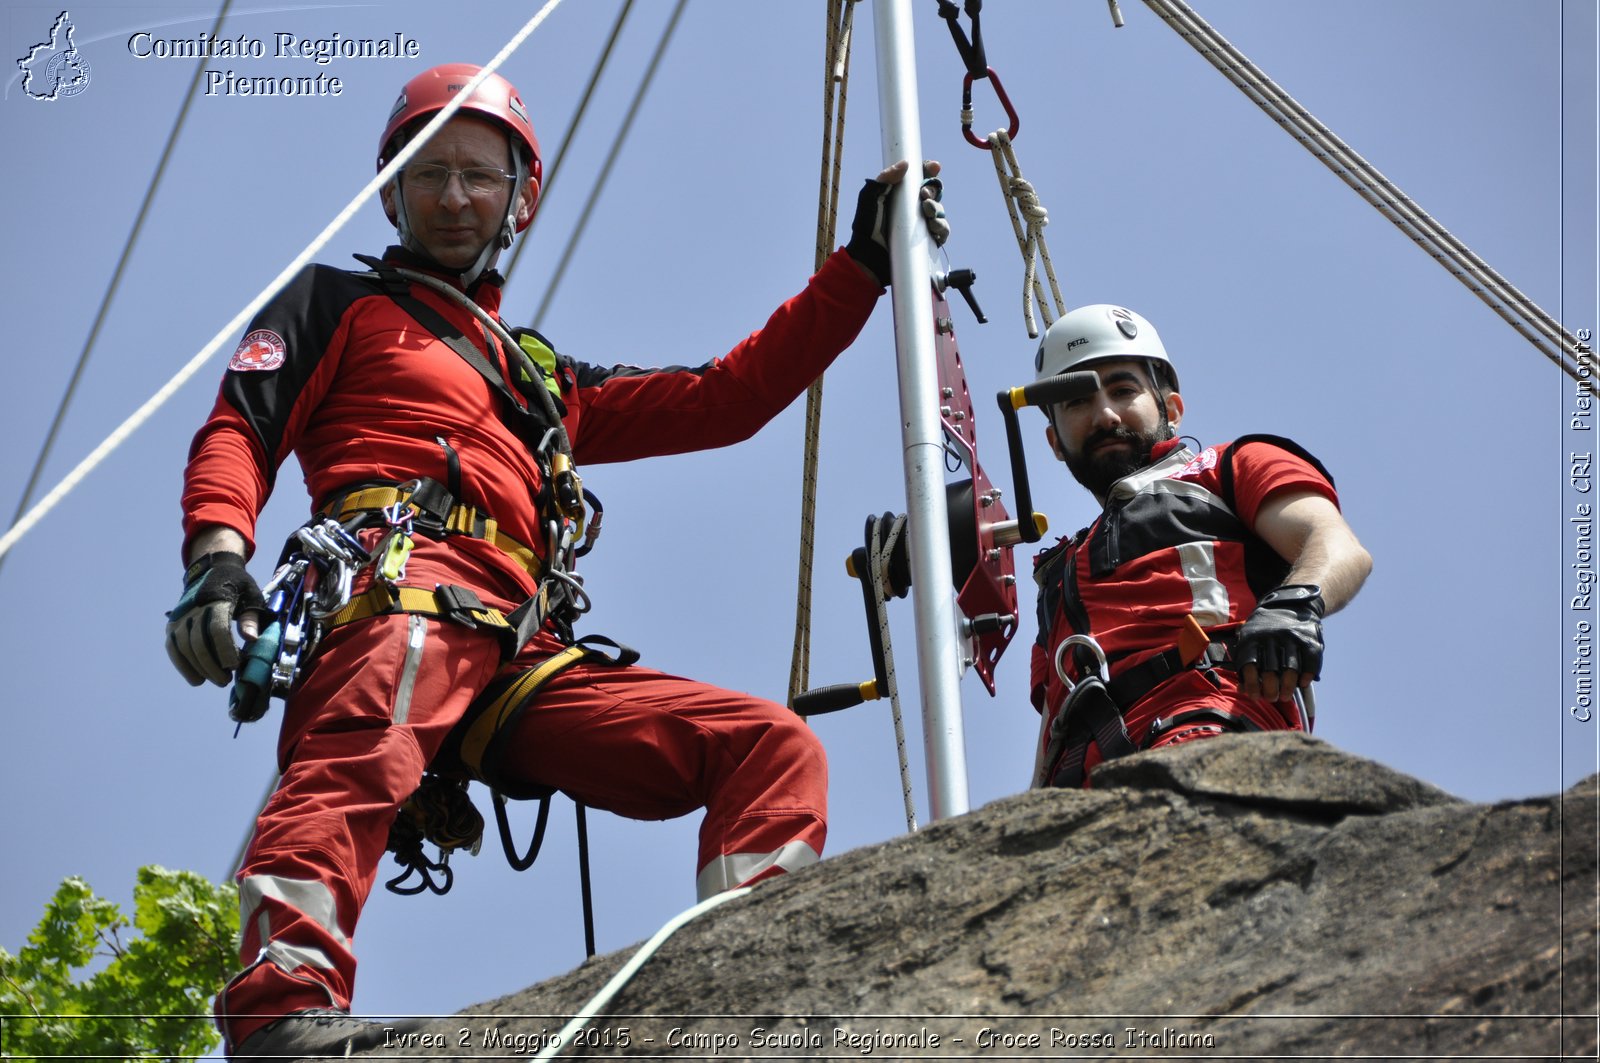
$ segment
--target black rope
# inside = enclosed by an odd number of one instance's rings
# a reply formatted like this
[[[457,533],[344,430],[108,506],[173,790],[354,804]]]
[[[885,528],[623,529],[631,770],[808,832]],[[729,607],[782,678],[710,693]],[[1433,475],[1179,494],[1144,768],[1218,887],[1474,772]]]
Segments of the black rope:
[[[547,826],[550,807],[550,796],[541,797],[534,833],[526,853],[518,857],[511,835],[507,810],[507,799],[497,791],[493,796],[497,825],[502,845],[509,864],[516,871],[524,871],[532,866],[541,850]]]
[[[586,809],[582,802],[575,802],[580,881],[584,922],[586,953],[587,957],[593,957],[596,952],[593,904],[590,870]]]
[[[586,85],[578,107],[551,164],[546,170],[545,182],[540,194],[541,202],[548,198],[563,159],[583,120],[592,95],[600,78],[607,66],[614,46],[635,0],[625,0],[613,25],[601,55]],[[536,213],[528,228],[522,235],[506,267],[502,272],[507,283],[529,241],[533,226],[537,224],[540,214]]]
[[[539,326],[559,287],[574,251],[595,211],[594,207],[631,128],[632,124],[686,5],[687,0],[678,0],[668,23],[644,74],[624,120],[600,173],[579,216],[579,223],[569,239],[551,279],[546,286],[544,296],[532,319],[535,327]]]

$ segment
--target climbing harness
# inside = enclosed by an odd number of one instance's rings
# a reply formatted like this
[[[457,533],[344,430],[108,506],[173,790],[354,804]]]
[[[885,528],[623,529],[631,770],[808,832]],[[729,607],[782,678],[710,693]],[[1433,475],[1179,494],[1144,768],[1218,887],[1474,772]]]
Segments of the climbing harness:
[[[494,631],[501,637],[503,654],[508,660],[547,619],[556,618],[565,628],[589,606],[579,583],[542,581],[546,568],[534,551],[499,531],[495,521],[470,506],[456,504],[451,494],[434,480],[421,478],[398,485],[376,485],[343,492],[289,538],[273,576],[263,589],[272,621],[247,648],[230,699],[230,717],[240,724],[263,717],[272,696],[287,698],[320,639],[332,628],[389,612],[415,613]],[[399,585],[416,534],[436,538],[459,534],[490,541],[541,582],[541,590],[509,615],[485,606],[472,589],[444,584],[430,590]],[[363,548],[357,534],[381,524],[387,529],[374,550]],[[373,571],[367,590],[352,597],[354,578],[368,567]]]
[[[550,490],[555,509],[564,518],[582,523],[584,513],[582,483],[574,467],[570,441],[553,393],[541,382],[547,379],[522,342],[512,336],[496,318],[455,286],[428,274],[388,264],[372,256],[354,256],[372,269],[369,276],[379,282],[386,294],[473,367],[503,398],[508,424],[535,448],[535,454],[547,463]],[[487,331],[485,341],[491,336],[500,344],[519,384],[518,391],[530,405],[524,409],[496,367],[446,319],[413,295],[408,282],[423,284],[470,312]],[[550,346],[531,331],[529,335],[548,351]]]
[[[1233,633],[1208,634],[1190,614],[1175,646],[1112,677],[1106,653],[1093,636],[1077,632],[1058,643],[1052,657],[1053,668],[1066,693],[1056,714],[1041,713],[1041,732],[1032,786],[1076,788],[1083,785],[1085,760],[1090,744],[1097,746],[1103,760],[1113,760],[1149,748],[1173,731],[1201,726],[1216,733],[1260,731],[1260,727],[1249,719],[1206,706],[1155,719],[1140,743],[1135,743],[1126,728],[1123,711],[1181,672],[1196,671],[1217,687],[1221,685],[1212,672],[1219,667],[1232,667]],[[1067,555],[1065,578],[1070,580],[1075,560]],[[1073,680],[1067,668],[1070,661],[1081,678]]]
[[[275,620],[248,649],[232,695],[232,714],[240,723],[261,718],[272,694],[287,698],[321,637],[338,626],[389,613],[416,614],[493,632],[500,640],[503,659],[510,660],[548,622],[568,647],[538,667],[490,686],[470,706],[417,788],[397,812],[387,847],[403,870],[385,885],[397,894],[446,893],[453,884],[449,855],[463,848],[478,853],[485,823],[465,791],[473,778],[490,786],[502,845],[510,865],[521,871],[532,865],[543,841],[553,789],[518,783],[500,767],[502,738],[549,679],[582,660],[629,665],[638,653],[596,635],[574,640],[571,627],[591,605],[574,563],[594,546],[604,509],[577,475],[555,394],[563,367],[550,345],[530,329],[515,337],[464,293],[430,276],[357,255],[370,269],[368,278],[483,377],[500,398],[501,416],[541,464],[545,539],[538,550],[503,531],[493,516],[460,499],[460,468],[454,450],[442,436],[449,484],[421,477],[402,483],[354,484],[320,503],[315,517],[293,535],[265,592]],[[535,579],[538,591],[509,614],[486,605],[471,588],[449,585],[424,588],[401,585],[417,535],[436,540],[460,535],[487,541]],[[484,344],[504,350],[516,387],[451,322],[411,293],[411,283],[424,284],[469,309],[484,327]],[[506,800],[541,800],[534,838],[521,854],[511,839]],[[586,852],[581,855],[587,938],[594,949]],[[362,571],[370,574],[364,591],[353,593],[355,579]],[[437,858],[425,856],[423,842],[438,846]]]

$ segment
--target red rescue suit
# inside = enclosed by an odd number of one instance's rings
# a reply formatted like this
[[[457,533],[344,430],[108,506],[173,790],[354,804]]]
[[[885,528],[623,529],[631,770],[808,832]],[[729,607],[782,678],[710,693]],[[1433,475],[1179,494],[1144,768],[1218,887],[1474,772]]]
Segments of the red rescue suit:
[[[494,633],[419,614],[389,613],[335,627],[323,640],[287,704],[279,746],[281,782],[262,812],[240,870],[242,960],[249,966],[217,998],[218,1019],[231,1045],[281,1015],[308,1007],[350,1007],[356,964],[350,943],[383,854],[393,817],[474,697],[498,677],[530,668],[563,648],[547,628],[507,663]],[[254,525],[282,460],[295,453],[317,506],[353,485],[428,477],[446,484],[520,543],[539,546],[542,469],[499,405],[510,401],[369,278],[318,265],[306,270],[253,322],[231,363],[212,414],[193,441],[183,495],[185,543],[208,525],[232,527],[254,547]],[[558,788],[584,804],[636,818],[664,820],[704,807],[697,882],[701,897],[817,861],[825,838],[826,766],[821,744],[792,712],[769,701],[642,668],[580,663],[548,683],[508,739],[527,782]],[[697,368],[602,367],[556,358],[560,408],[578,466],[723,446],[747,438],[790,403],[858,334],[882,291],[841,250],[765,324],[722,358]],[[401,584],[431,590],[440,584],[470,588],[489,608],[510,611],[538,589],[530,573],[490,540],[454,535],[436,540],[418,536]],[[467,310],[421,284],[408,293],[448,319],[512,380],[505,354]],[[490,314],[499,310],[499,278],[491,273],[468,292]],[[404,250],[390,249],[387,262],[420,269]]]
[[[1073,634],[1090,635],[1104,651],[1127,738],[1135,749],[1152,748],[1232,730],[1281,730],[1301,727],[1293,705],[1242,695],[1236,670],[1202,657],[1197,666],[1166,668],[1191,617],[1221,648],[1250,615],[1260,597],[1280,584],[1290,565],[1252,531],[1261,504],[1282,491],[1312,491],[1338,504],[1332,481],[1316,460],[1287,439],[1257,436],[1192,453],[1176,439],[1156,445],[1153,463],[1113,484],[1104,512],[1090,527],[1036,556],[1034,577],[1039,585],[1039,635],[1032,652],[1030,697],[1042,717],[1040,760],[1070,689],[1057,673],[1055,660],[1064,640]],[[1073,683],[1080,682],[1091,659],[1071,650],[1061,652],[1062,665]],[[1095,740],[1083,759],[1083,776],[1106,755]]]

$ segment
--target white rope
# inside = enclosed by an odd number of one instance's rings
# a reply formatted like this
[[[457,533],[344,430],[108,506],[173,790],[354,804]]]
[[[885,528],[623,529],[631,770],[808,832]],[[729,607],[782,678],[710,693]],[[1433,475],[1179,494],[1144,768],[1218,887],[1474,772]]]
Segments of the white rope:
[[[1596,391],[1593,357],[1586,346],[1417,205],[1392,182],[1305,109],[1181,0],[1144,0],[1148,6],[1280,126],[1548,358],[1592,394]]]
[[[230,320],[188,363],[117,428],[0,538],[0,557],[4,557],[11,548],[108,456],[151,417],[174,394],[228,341],[237,335],[250,320],[295,277],[368,200],[393,178],[394,173],[413,157],[487,77],[491,75],[559,5],[562,0],[549,0],[518,32],[487,65],[426,124],[420,134],[362,188],[350,202],[276,278]]]
[[[621,990],[639,969],[673,933],[697,917],[724,903],[749,893],[753,887],[739,887],[713,896],[669,920],[595,995],[533,1060],[540,1061],[554,1059],[578,1032]]]
[[[1066,310],[1044,236],[1044,229],[1049,220],[1048,212],[1041,202],[1034,187],[1023,176],[1009,137],[1005,130],[997,130],[989,135],[989,144],[1001,190],[1024,263],[1023,313],[1029,337],[1038,337],[1039,331],[1033,311],[1036,302],[1047,327]],[[1054,301],[1055,314],[1052,315],[1037,273],[1037,264],[1043,265]]]
[[[908,831],[914,833],[918,830],[899,694],[895,670],[884,588],[890,585],[888,572],[890,559],[905,525],[905,517],[892,521],[887,540],[881,540],[881,523],[873,522],[870,563],[872,591],[884,660],[886,682],[895,736],[904,807]]]

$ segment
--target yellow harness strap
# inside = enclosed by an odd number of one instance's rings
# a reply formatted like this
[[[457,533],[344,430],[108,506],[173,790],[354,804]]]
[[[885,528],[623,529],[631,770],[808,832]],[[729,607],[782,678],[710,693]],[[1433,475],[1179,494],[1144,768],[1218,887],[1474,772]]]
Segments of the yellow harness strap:
[[[463,535],[488,541],[508,555],[536,579],[542,575],[543,561],[533,549],[500,530],[494,518],[479,512],[475,506],[458,504],[451,508],[444,524],[446,533]],[[386,509],[409,497],[396,486],[378,486],[354,491],[342,498],[335,507],[322,514],[341,521],[361,511]]]
[[[353,598],[346,606],[325,621],[329,630],[347,623],[391,612],[420,614],[460,622],[465,621],[495,629],[511,629],[511,625],[500,611],[480,604],[475,607],[457,602],[441,601],[440,594],[449,587],[437,591],[401,586],[392,589],[382,581],[375,581],[365,592]]]
[[[532,699],[545,684],[561,672],[594,653],[584,645],[573,645],[521,675],[487,705],[476,711],[462,733],[459,749],[460,760],[476,778],[483,779],[484,757],[494,737],[519,708]]]

